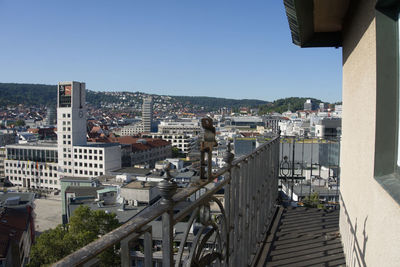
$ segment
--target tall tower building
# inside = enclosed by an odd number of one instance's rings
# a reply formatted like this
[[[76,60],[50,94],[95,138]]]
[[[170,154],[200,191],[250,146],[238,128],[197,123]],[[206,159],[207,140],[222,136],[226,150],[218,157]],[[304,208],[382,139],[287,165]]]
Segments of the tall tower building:
[[[153,111],[153,104],[151,96],[143,99],[142,112],[142,117],[143,131],[146,132],[151,132],[152,119]]]
[[[73,146],[82,145],[86,145],[86,116],[85,93],[85,83],[82,83],[73,81],[71,82],[62,82],[58,83],[57,98],[57,128],[58,150],[58,160],[59,172],[61,176],[72,175],[73,171]]]
[[[53,106],[49,106],[47,107],[46,120],[46,124],[49,125],[55,125],[56,123],[56,115],[57,117],[56,108]]]

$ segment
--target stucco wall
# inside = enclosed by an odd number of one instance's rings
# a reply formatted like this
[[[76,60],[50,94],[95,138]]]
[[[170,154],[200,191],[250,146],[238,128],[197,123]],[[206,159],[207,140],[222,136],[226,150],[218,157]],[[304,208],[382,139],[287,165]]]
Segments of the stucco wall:
[[[377,80],[376,75],[376,32],[375,7],[376,1],[372,0],[364,0],[357,6],[351,7],[351,18],[345,26],[343,48],[343,111],[341,161],[341,194],[342,198],[340,220],[340,229],[348,266],[399,266],[400,260],[400,207],[374,179],[376,107]]]

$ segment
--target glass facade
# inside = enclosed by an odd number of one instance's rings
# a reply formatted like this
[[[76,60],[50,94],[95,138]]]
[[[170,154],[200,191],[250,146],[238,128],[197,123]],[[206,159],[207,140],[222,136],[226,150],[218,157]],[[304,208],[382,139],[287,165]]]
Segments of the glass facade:
[[[52,162],[57,163],[58,161],[58,154],[57,150],[32,149],[16,148],[8,148],[7,151],[7,159],[12,160],[30,161],[45,162]]]

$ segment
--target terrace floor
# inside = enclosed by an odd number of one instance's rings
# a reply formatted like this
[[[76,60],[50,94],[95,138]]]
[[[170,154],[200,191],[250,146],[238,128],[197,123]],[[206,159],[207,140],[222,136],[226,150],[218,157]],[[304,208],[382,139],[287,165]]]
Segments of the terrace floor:
[[[339,210],[332,210],[326,211],[318,209],[299,207],[287,207],[280,210],[275,220],[274,226],[272,227],[271,234],[266,241],[259,266],[278,266],[285,267],[294,266],[298,267],[303,266],[345,266],[345,260],[339,232]]]

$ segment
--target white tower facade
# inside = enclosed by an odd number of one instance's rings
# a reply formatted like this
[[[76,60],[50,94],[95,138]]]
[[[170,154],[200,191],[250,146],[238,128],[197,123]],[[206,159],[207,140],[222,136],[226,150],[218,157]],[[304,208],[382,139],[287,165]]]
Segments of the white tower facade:
[[[57,129],[58,151],[58,163],[60,176],[69,176],[73,175],[74,158],[73,153],[73,146],[86,145],[86,121],[85,88],[85,83],[72,81],[70,82],[62,82],[58,83],[57,98]]]
[[[148,97],[143,99],[142,112],[142,120],[143,128],[144,132],[151,132],[151,128],[153,111],[153,102],[151,97]]]

